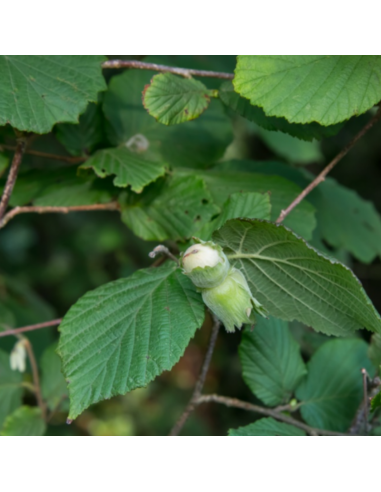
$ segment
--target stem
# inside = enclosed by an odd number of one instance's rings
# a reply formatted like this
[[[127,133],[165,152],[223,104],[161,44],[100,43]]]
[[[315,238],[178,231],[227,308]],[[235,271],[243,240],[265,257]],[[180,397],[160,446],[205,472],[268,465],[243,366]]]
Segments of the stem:
[[[49,159],[61,161],[73,164],[85,162],[87,157],[71,156],[64,156],[53,154],[38,151],[34,150],[25,150],[25,154],[32,155]],[[0,152],[2,149],[15,151],[18,147],[12,145],[0,144]]]
[[[150,252],[148,256],[153,259],[159,254],[161,253],[168,257],[170,259],[175,262],[179,265],[179,261],[178,258],[171,253],[168,248],[162,245],[159,245],[153,249],[154,250]]]
[[[12,162],[8,176],[1,199],[0,204],[0,220],[3,218],[17,178],[18,172],[22,159],[25,150],[26,142],[26,138],[20,138],[18,141],[15,153]]]
[[[213,402],[222,404],[226,406],[238,408],[271,417],[277,420],[294,426],[304,430],[311,435],[336,436],[342,436],[346,434],[314,428],[307,425],[293,418],[276,411],[276,410],[259,406],[233,398],[213,394],[209,395],[200,396],[195,404],[199,404]]]
[[[381,105],[377,112],[371,119],[336,156],[324,169],[305,189],[301,192],[285,210],[282,210],[280,215],[276,221],[276,223],[281,223],[290,212],[320,183],[325,180],[326,175],[330,172],[333,168],[349,151],[356,144],[358,140],[362,138],[368,131],[381,117]]]
[[[35,393],[38,405],[40,407],[43,420],[46,421],[46,406],[44,401],[42,397],[41,389],[37,365],[32,346],[30,342],[27,338],[23,338],[23,342],[28,355],[28,356],[32,370],[33,381],[34,383]]]
[[[197,381],[191,398],[188,404],[183,413],[173,427],[169,435],[174,436],[178,435],[182,429],[189,416],[198,404],[205,381],[207,373],[209,368],[215,345],[221,324],[217,318],[213,317],[214,322],[212,330],[206,355]]]
[[[230,80],[234,78],[234,74],[230,73],[191,69],[174,67],[163,65],[138,61],[136,60],[108,60],[102,64],[102,68],[106,69],[107,68],[112,69],[127,68],[149,70],[160,72],[168,72],[188,78],[192,76],[196,76],[214,78],[225,79]]]
[[[109,202],[111,203],[101,204],[86,205],[76,206],[62,207],[48,206],[28,206],[20,207],[18,206],[14,208],[4,216],[2,220],[0,220],[0,229],[4,227],[9,221],[17,215],[25,213],[61,213],[66,214],[70,212],[81,211],[119,211],[120,209],[118,202]]]
[[[50,321],[33,325],[31,325],[15,329],[8,329],[10,330],[0,332],[0,337],[4,337],[6,336],[13,335],[17,336],[17,335],[22,333],[36,330],[48,327],[55,326],[59,325],[62,321],[62,319],[56,319],[51,321]]]
[[[363,386],[363,396],[364,414],[364,418],[366,425],[368,421],[368,408],[369,402],[368,398],[367,383],[368,377],[367,372],[365,368],[364,368],[360,371],[362,372]]]

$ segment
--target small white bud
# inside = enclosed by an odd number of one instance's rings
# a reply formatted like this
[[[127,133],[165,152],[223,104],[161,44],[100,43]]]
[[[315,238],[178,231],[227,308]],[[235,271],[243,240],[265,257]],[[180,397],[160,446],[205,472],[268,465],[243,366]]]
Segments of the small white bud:
[[[137,134],[133,136],[125,143],[125,145],[131,152],[140,153],[144,152],[148,149],[150,144],[148,140],[144,135],[140,134]]]
[[[27,354],[24,341],[20,339],[15,345],[10,355],[10,366],[13,371],[17,370],[21,372],[25,372],[26,368],[26,360]]]

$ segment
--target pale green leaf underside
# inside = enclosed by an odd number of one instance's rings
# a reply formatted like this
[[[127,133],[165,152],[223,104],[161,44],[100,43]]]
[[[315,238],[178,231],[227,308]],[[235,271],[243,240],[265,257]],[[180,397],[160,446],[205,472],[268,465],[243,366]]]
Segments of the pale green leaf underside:
[[[85,168],[93,168],[96,174],[102,178],[108,175],[115,175],[114,182],[114,186],[125,187],[130,186],[133,191],[140,193],[145,186],[154,181],[159,177],[165,175],[166,163],[151,160],[144,154],[138,154],[131,151],[125,147],[120,147],[101,150],[97,152],[80,167]]]
[[[366,328],[371,331],[381,332],[381,322],[380,317],[368,298],[359,281],[349,269],[340,263],[329,259],[319,253],[283,226],[257,220],[236,220],[227,221],[223,228],[213,234],[213,240],[223,247],[233,266],[242,270],[246,277],[254,297],[274,316],[289,321],[298,320],[318,331],[331,335],[345,335],[357,329]]]
[[[183,78],[169,73],[154,75],[150,84],[146,86],[143,92],[143,104],[151,116],[155,117],[158,122],[167,125],[177,124],[192,120],[201,115],[208,106],[210,101],[210,92],[203,83],[192,78]]]
[[[288,402],[294,390],[306,372],[305,366],[300,354],[299,346],[293,338],[286,322],[272,317],[268,319],[258,317],[254,330],[245,329],[240,346],[239,352],[243,373],[243,378],[254,394],[268,406],[273,406]]]
[[[10,367],[9,354],[8,354],[0,349],[0,431],[6,418],[6,417],[21,405],[21,399],[23,390],[21,385],[22,381],[22,374],[17,371],[13,371]]]
[[[219,171],[218,164],[212,171],[204,171],[198,170],[197,175],[203,178],[214,202],[221,208],[230,195],[234,193],[254,192],[259,193],[270,193],[271,207],[271,220],[276,220],[282,209],[284,209],[301,193],[301,188],[290,181],[278,176],[268,176],[257,173],[249,173],[233,171]],[[315,213],[315,209],[311,204],[304,200],[286,218],[284,223],[295,232],[308,240],[312,237],[312,233],[316,226]],[[188,175],[195,172],[183,169],[180,169],[175,172],[180,175]]]
[[[12,414],[8,416],[1,431],[1,436],[41,436],[45,433],[46,425],[41,416],[41,412],[40,408],[36,407],[23,406],[15,410]]]
[[[307,366],[308,374],[296,391],[296,396],[302,402],[301,412],[304,419],[310,426],[341,432],[347,432],[361,402],[363,393],[361,369],[365,368],[368,372],[373,368],[367,356],[367,345],[363,340],[355,339],[330,340],[319,348],[312,357]]]
[[[156,188],[148,190],[142,194],[142,200],[132,205],[122,205],[122,219],[133,231],[136,235],[146,240],[153,240],[162,241],[166,239],[179,240],[184,240],[189,238],[197,232],[214,215],[219,212],[219,208],[214,205],[202,179],[195,176],[180,177],[174,176],[161,185],[155,184]]]
[[[63,371],[68,383],[70,398],[70,413],[69,418],[74,419],[91,404],[118,394],[124,394],[136,388],[145,386],[163,371],[171,369],[181,356],[197,328],[201,326],[204,316],[204,306],[199,295],[188,278],[183,275],[179,268],[173,264],[165,266],[138,271],[131,276],[105,285],[86,294],[70,309],[60,326],[61,337],[58,350],[63,362]]]
[[[48,133],[57,122],[77,122],[79,116],[85,109],[89,101],[96,101],[98,92],[106,89],[106,85],[102,74],[101,63],[106,59],[102,56],[82,55],[38,55],[32,56],[24,55],[18,56],[0,55],[0,125],[10,124],[19,130],[40,133]]]
[[[284,117],[291,123],[305,123],[316,122],[326,126],[338,123],[365,112],[381,100],[381,55],[352,55],[348,56],[336,55],[261,55],[240,55],[238,60],[233,83],[236,91],[248,99],[254,105],[262,107],[268,116]]]
[[[255,422],[244,427],[229,430],[229,436],[304,436],[306,435],[304,431],[295,427],[291,425],[279,422],[271,418],[263,418]]]
[[[310,141],[314,139],[318,140],[335,135],[341,129],[342,124],[333,125],[328,127],[322,126],[315,122],[308,124],[300,124],[290,123],[284,118],[279,118],[267,116],[261,107],[254,106],[246,99],[235,92],[232,82],[228,81],[221,85],[219,92],[219,96],[223,103],[235,111],[243,117],[265,129],[274,132],[282,132],[306,141]]]
[[[252,193],[234,193],[231,195],[223,206],[221,213],[218,217],[204,226],[198,234],[198,237],[203,240],[209,240],[214,231],[222,227],[225,222],[230,219],[243,217],[270,220],[271,208],[270,198],[269,194]]]

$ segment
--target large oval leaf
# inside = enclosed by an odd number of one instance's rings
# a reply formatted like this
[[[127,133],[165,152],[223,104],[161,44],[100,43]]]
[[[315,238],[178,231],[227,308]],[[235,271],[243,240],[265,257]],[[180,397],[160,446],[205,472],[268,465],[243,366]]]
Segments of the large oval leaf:
[[[303,417],[308,424],[314,427],[335,431],[344,432],[348,430],[362,399],[363,389],[361,369],[373,370],[367,354],[367,345],[363,340],[355,339],[344,339],[342,340],[331,340],[322,345],[312,357],[307,366],[308,375],[296,390],[296,397],[301,400],[301,412]]]
[[[239,352],[243,373],[243,378],[254,394],[268,406],[273,406],[288,402],[293,392],[306,372],[305,366],[300,354],[299,346],[292,336],[286,322],[275,318],[266,319],[259,318],[254,330],[247,329],[243,332],[242,341],[240,345]]]
[[[353,55],[349,56],[335,55],[269,55],[243,55],[238,57],[233,84],[237,92],[249,99],[252,104],[262,107],[268,116],[284,117],[291,123],[305,123],[316,122],[326,126],[338,123],[365,112],[381,100],[381,55]]]
[[[89,101],[96,102],[98,92],[107,89],[102,73],[101,63],[106,59],[102,56],[82,55],[37,55],[33,56],[25,55],[18,56],[0,55],[0,125],[10,124],[19,130],[38,133],[48,133],[56,122],[77,122],[79,116],[85,109]]]
[[[227,81],[222,84],[219,90],[219,96],[223,103],[239,114],[243,117],[265,129],[274,132],[283,132],[302,140],[309,141],[315,139],[319,140],[323,138],[335,135],[341,129],[342,124],[326,127],[315,122],[308,124],[298,124],[290,123],[284,118],[279,118],[267,116],[261,107],[254,106],[247,100],[234,91],[233,85],[231,81]]]
[[[174,265],[137,271],[132,276],[109,283],[83,296],[68,312],[59,328],[61,335],[58,351],[63,361],[63,371],[68,383],[70,398],[70,409],[69,418],[74,419],[90,405],[106,398],[125,393],[139,387],[145,386],[164,370],[169,370],[178,361],[196,330],[202,324],[204,315],[204,305],[190,280]]]
[[[381,332],[381,319],[358,280],[350,270],[340,263],[321,255],[304,241],[283,226],[259,220],[237,219],[226,222],[225,226],[213,234],[213,240],[223,247],[232,264],[244,272],[254,296],[273,316],[286,320],[298,320],[318,331],[331,335],[345,335],[357,329],[366,328],[372,331]]]

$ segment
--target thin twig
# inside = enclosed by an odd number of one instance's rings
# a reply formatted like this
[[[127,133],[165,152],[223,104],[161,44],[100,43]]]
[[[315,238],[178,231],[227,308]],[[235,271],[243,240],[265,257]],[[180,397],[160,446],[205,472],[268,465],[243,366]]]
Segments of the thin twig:
[[[368,377],[367,372],[365,368],[361,369],[363,384],[363,397],[364,415],[364,419],[367,424],[368,418],[368,407],[369,403],[368,398],[368,391],[367,387]]]
[[[143,62],[135,60],[108,60],[102,64],[102,68],[114,69],[125,68],[148,70],[160,72],[167,72],[179,75],[187,78],[194,76],[214,78],[230,80],[234,78],[234,74],[230,73],[209,71],[184,68],[174,67],[152,63]]]
[[[44,158],[48,158],[48,159],[61,161],[73,164],[85,162],[87,157],[73,156],[66,156],[54,154],[47,153],[39,151],[26,149],[24,154],[32,155]],[[15,146],[4,144],[0,144],[0,151],[4,150],[8,150],[15,151],[17,147]]]
[[[373,425],[368,421],[369,413],[369,408],[371,399],[376,395],[379,389],[381,381],[377,376],[373,380],[364,368],[361,371],[362,375],[363,389],[363,398],[357,411],[355,417],[349,430],[350,435],[359,435],[363,434],[368,435]]]
[[[206,395],[200,396],[196,402],[197,406],[199,404],[213,402],[222,404],[229,407],[233,407],[264,415],[294,426],[304,430],[311,435],[334,436],[342,436],[346,434],[314,428],[282,413],[278,412],[273,409],[266,408],[236,399],[213,394],[211,395]]]
[[[62,321],[62,319],[55,319],[55,320],[27,326],[19,328],[6,330],[7,331],[0,331],[0,337],[3,337],[13,335],[17,336],[19,334],[40,329],[59,325]]]
[[[9,221],[17,215],[25,213],[61,213],[66,214],[71,212],[94,211],[120,211],[120,205],[116,202],[109,202],[111,203],[74,206],[65,207],[45,206],[32,206],[16,207],[9,211],[3,218],[0,222],[0,229],[4,227]]]
[[[324,181],[326,176],[333,168],[351,149],[357,142],[360,139],[366,134],[381,117],[381,105],[377,112],[369,121],[337,155],[324,169],[292,202],[285,210],[282,210],[280,215],[276,221],[276,223],[281,223],[285,218],[307,195],[319,184]]]
[[[7,180],[4,189],[0,202],[0,220],[2,219],[7,209],[9,200],[11,196],[17,177],[19,168],[21,163],[25,148],[26,144],[26,138],[19,137],[17,145],[15,152],[9,172]]]
[[[153,259],[159,254],[163,254],[173,261],[177,263],[179,266],[179,262],[178,258],[171,253],[168,248],[163,245],[158,245],[150,252],[148,256]]]
[[[183,413],[179,419],[173,427],[169,435],[174,436],[178,435],[183,427],[189,416],[197,405],[203,388],[213,353],[215,345],[221,324],[217,318],[213,317],[214,321],[212,329],[209,343],[206,355],[197,381],[191,398],[188,404]]]
[[[42,395],[39,376],[38,369],[37,365],[32,346],[30,342],[27,338],[23,337],[23,342],[28,355],[28,356],[32,370],[33,381],[34,383],[35,393],[38,405],[40,407],[43,420],[46,421],[46,405],[42,397]]]

